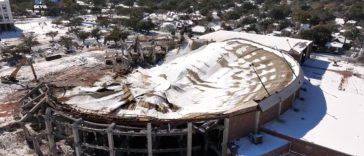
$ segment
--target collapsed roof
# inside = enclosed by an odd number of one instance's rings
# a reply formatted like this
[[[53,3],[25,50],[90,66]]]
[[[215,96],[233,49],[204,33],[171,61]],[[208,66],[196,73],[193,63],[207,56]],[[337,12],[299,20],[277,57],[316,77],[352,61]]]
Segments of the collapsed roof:
[[[92,86],[81,86],[70,89],[63,93],[57,94],[58,99],[65,105],[84,113],[103,115],[112,115],[119,118],[140,117],[145,117],[165,120],[198,118],[202,118],[211,115],[224,114],[236,110],[251,108],[257,106],[257,102],[281,90],[291,83],[296,78],[294,75],[299,73],[299,65],[292,57],[287,54],[247,41],[239,39],[234,39],[226,41],[213,43],[206,46],[182,55],[160,65],[148,69],[138,68],[124,78],[115,79],[110,76],[106,75]]]

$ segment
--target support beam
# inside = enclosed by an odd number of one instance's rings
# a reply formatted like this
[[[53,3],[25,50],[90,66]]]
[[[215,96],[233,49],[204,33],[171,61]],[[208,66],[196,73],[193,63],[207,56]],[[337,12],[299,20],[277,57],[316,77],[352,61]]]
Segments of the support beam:
[[[49,146],[50,154],[51,152],[52,156],[57,156],[57,152],[54,139],[53,133],[53,129],[51,117],[51,109],[49,108],[46,109],[45,118],[45,123],[47,135]]]
[[[72,125],[72,129],[74,140],[75,148],[76,156],[81,156],[81,147],[78,128],[79,125],[82,121],[81,117],[80,119],[77,119]]]
[[[40,101],[28,112],[26,114],[21,120],[20,118],[20,122],[24,122],[33,114],[31,113],[35,113],[38,109],[39,110],[42,105],[46,102],[46,98],[44,98]]]
[[[292,102],[292,106],[294,104],[296,97],[296,92],[293,93]]]
[[[107,129],[108,144],[109,148],[110,156],[115,156],[114,141],[114,139],[112,131],[115,126],[115,123],[112,123]]]
[[[258,134],[259,132],[260,118],[260,114],[262,113],[258,110],[257,109],[255,116],[255,123],[254,134]]]
[[[222,142],[221,147],[222,145],[222,151],[221,155],[223,156],[227,156],[227,146],[229,134],[229,118],[225,118],[224,121],[224,126],[223,135]]]
[[[151,123],[148,123],[147,126],[147,142],[148,156],[152,156],[153,155],[152,146],[152,130]]]
[[[280,99],[280,101],[278,105],[278,119],[281,114],[282,112],[282,102],[283,104],[282,98],[278,98]]]
[[[190,121],[187,125],[187,132],[188,130],[187,139],[187,156],[192,156],[192,124]]]

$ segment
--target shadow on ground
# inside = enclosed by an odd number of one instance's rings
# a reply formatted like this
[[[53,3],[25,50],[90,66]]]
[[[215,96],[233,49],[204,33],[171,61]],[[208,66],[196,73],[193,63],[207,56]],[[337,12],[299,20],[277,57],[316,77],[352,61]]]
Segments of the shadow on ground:
[[[305,76],[305,80],[301,88],[300,96],[295,102],[292,108],[287,111],[282,115],[281,114],[280,120],[275,120],[268,123],[263,126],[263,127],[277,132],[283,134],[293,137],[297,138],[301,138],[312,129],[317,126],[326,114],[327,110],[327,106],[324,94],[319,84],[313,84],[311,81],[321,80],[324,74],[329,66],[330,62],[312,59],[309,59],[302,67]]]

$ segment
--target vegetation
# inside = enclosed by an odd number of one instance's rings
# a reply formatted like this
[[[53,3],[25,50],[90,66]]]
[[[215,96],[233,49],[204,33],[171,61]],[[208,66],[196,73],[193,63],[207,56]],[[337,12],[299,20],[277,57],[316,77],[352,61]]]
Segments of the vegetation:
[[[91,34],[90,32],[91,37],[95,38],[96,42],[97,41],[98,43],[101,38],[102,34],[100,28],[94,28],[91,32]]]
[[[90,33],[85,31],[80,31],[76,34],[79,39],[82,40],[83,44],[85,44],[85,40],[90,36]]]
[[[54,41],[54,38],[58,35],[58,31],[50,31],[46,33],[46,36],[48,36],[52,38],[52,41]]]
[[[28,33],[30,34],[23,35],[20,40],[21,40],[21,43],[18,48],[22,49],[23,53],[32,53],[32,49],[31,48],[35,45],[39,44],[38,40],[36,39],[36,35],[33,33]]]
[[[305,31],[304,31],[300,34],[301,38],[312,40],[313,40],[314,43],[322,47],[324,47],[326,43],[330,41],[332,39],[331,32],[332,32],[328,27],[327,25],[316,25],[318,26],[314,26],[312,29]]]
[[[73,45],[73,43],[72,39],[73,41],[72,37],[66,36],[61,36],[59,42],[62,46],[63,46],[68,50],[70,50],[71,49]]]

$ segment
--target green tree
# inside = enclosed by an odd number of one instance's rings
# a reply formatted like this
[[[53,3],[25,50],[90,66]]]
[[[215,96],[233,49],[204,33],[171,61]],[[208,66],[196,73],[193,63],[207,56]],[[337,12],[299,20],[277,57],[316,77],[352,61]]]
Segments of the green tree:
[[[288,16],[290,15],[291,11],[289,6],[285,5],[278,5],[280,6],[276,6],[272,8],[269,12],[269,15],[274,19],[279,20],[284,19]]]
[[[62,46],[63,46],[68,50],[70,50],[71,49],[73,45],[73,40],[72,42],[73,38],[72,37],[66,36],[61,36],[59,41]]]
[[[54,38],[58,35],[58,31],[50,31],[48,32],[44,35],[51,37],[53,42],[54,40]]]
[[[30,34],[23,35],[20,40],[21,40],[21,44],[19,44],[25,48],[24,51],[24,53],[30,53],[32,52],[31,48],[35,45],[39,44],[38,40],[36,39],[36,35],[33,33],[28,33]]]
[[[309,13],[307,11],[299,10],[294,10],[292,14],[293,20],[297,22],[303,23],[307,23],[308,22],[310,17],[311,17]]]
[[[331,41],[332,37],[331,35],[332,31],[324,25],[319,25],[312,27],[310,30],[304,31],[300,33],[300,37],[306,39],[313,40],[314,43],[322,47],[324,47],[327,42]]]
[[[79,39],[82,40],[83,44],[85,44],[85,40],[90,36],[90,33],[89,32],[81,31],[76,34]]]
[[[90,32],[91,37],[95,38],[95,39],[98,43],[102,35],[101,30],[98,28],[94,28],[91,32],[91,34]]]
[[[110,18],[104,17],[98,17],[96,21],[96,22],[99,26],[107,28],[110,24],[112,22],[108,19]]]
[[[82,19],[84,18],[77,17],[75,18],[71,18],[73,19],[69,20],[69,22],[68,26],[73,27],[81,26],[84,20]]]
[[[149,33],[150,31],[150,30],[154,29],[155,25],[154,23],[153,23],[149,20],[142,20],[138,22],[137,27],[139,29],[143,31],[145,31]]]

